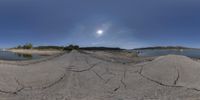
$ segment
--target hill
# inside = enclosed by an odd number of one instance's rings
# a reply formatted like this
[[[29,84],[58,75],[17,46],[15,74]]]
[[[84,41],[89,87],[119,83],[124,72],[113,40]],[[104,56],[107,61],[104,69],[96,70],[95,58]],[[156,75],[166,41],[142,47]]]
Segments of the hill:
[[[155,49],[194,49],[192,48],[185,47],[179,46],[157,46],[155,47],[151,47],[139,48],[133,49],[136,50],[142,50]]]

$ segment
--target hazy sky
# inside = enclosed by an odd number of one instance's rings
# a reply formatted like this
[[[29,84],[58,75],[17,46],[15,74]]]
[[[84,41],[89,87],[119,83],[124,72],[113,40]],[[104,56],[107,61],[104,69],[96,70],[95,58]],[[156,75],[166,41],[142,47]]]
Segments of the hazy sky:
[[[81,46],[110,46],[126,48],[132,48],[148,46],[165,45],[177,45],[193,47],[200,47],[200,0],[0,0],[0,47],[10,47],[21,44],[28,43],[32,43],[35,45],[60,45],[77,44]]]

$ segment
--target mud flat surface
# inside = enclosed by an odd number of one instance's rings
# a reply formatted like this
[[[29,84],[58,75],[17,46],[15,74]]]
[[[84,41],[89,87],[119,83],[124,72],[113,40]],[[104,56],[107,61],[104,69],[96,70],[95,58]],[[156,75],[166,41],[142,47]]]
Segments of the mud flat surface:
[[[32,54],[45,55],[53,55],[58,54],[63,52],[64,51],[56,50],[38,50],[34,49],[30,50],[22,49],[12,49],[8,50],[8,51],[16,53],[25,54]]]
[[[34,63],[24,65],[16,64],[0,63],[0,99],[3,100],[196,100],[200,99],[200,80],[199,76],[200,68],[200,63],[192,60],[188,57],[171,55],[159,57],[153,60],[149,58],[136,58],[132,59],[124,57],[112,56],[106,52],[102,52],[107,56],[99,56],[99,53],[91,52],[85,52],[74,51],[46,60]]]

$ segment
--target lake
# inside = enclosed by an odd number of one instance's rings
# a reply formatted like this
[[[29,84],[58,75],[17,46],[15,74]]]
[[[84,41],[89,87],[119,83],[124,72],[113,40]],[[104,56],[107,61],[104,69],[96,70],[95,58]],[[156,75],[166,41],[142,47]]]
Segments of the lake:
[[[172,49],[168,50],[164,49],[166,50],[160,50],[154,49],[156,50],[137,50],[138,53],[139,51],[139,56],[148,57],[161,56],[170,54],[181,55],[182,55],[194,58],[200,58],[200,50],[196,49],[186,49],[178,50]]]
[[[38,59],[44,57],[44,56],[33,54],[29,55],[31,54],[23,54],[15,53],[7,51],[1,51],[0,49],[0,60],[5,60],[16,61],[25,60]]]

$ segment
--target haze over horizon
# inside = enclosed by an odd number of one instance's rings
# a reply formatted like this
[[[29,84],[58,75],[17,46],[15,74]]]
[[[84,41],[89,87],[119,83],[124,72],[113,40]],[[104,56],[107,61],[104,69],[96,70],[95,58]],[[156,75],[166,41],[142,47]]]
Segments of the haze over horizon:
[[[24,44],[27,43],[32,43],[35,45],[60,45],[62,46],[70,44],[76,44],[82,46],[105,46],[127,48],[127,49],[151,46],[180,46],[200,48],[200,33],[200,12],[200,1],[196,0],[159,0],[161,1],[153,0],[94,0],[24,0],[2,0],[0,3],[0,48],[6,48]]]

